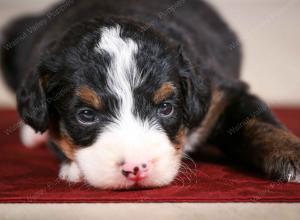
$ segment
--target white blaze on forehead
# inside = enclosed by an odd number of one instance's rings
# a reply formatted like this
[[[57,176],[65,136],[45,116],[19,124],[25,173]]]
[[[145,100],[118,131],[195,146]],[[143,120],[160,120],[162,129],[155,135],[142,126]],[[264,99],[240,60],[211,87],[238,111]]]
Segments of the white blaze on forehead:
[[[127,142],[129,146],[139,147],[143,144],[140,140],[146,141],[145,139],[136,137],[148,136],[151,131],[156,130],[156,132],[160,133],[157,122],[151,123],[147,120],[142,121],[133,115],[134,102],[133,91],[135,87],[137,87],[140,82],[136,64],[135,56],[138,51],[138,45],[130,38],[121,37],[121,27],[117,25],[114,27],[106,27],[101,29],[101,38],[96,49],[100,54],[104,51],[110,55],[111,61],[110,65],[107,68],[107,77],[108,89],[120,99],[120,108],[118,111],[117,123],[113,123],[107,126],[106,130],[111,132],[112,135],[116,137],[121,137],[123,142]]]
[[[136,66],[135,56],[138,50],[138,45],[132,39],[128,38],[121,38],[121,28],[118,24],[114,27],[106,28],[101,28],[101,39],[97,46],[96,50],[100,53],[104,51],[110,55],[111,59],[110,65],[107,69],[107,81],[109,90],[114,94],[118,96],[122,103],[122,111],[125,111],[127,113],[132,110],[133,104],[133,89],[138,83],[137,67]]]
[[[101,29],[101,38],[96,49],[100,54],[104,51],[109,54],[111,60],[110,64],[107,68],[107,79],[108,89],[120,99],[120,108],[118,111],[118,123],[111,124],[107,129],[124,130],[127,132],[131,132],[135,131],[139,128],[143,130],[151,129],[151,124],[147,121],[142,121],[138,118],[134,117],[133,113],[134,103],[133,90],[137,87],[140,82],[139,75],[137,72],[137,67],[135,57],[138,51],[138,45],[130,38],[121,37],[121,27],[117,25],[113,27],[106,27]]]

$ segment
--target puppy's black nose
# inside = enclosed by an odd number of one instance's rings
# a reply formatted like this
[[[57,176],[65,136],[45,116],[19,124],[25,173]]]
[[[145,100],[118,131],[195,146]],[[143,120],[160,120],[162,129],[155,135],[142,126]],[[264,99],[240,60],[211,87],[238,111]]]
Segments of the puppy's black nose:
[[[130,180],[135,181],[140,181],[146,178],[148,175],[151,168],[151,163],[146,162],[139,164],[141,163],[134,163],[126,162],[122,162],[120,165],[120,170],[123,176]]]
[[[132,171],[130,171],[122,170],[122,174],[126,177],[130,176],[128,175],[130,174],[137,175],[137,174],[139,171],[139,167],[135,166],[137,167],[134,167]]]

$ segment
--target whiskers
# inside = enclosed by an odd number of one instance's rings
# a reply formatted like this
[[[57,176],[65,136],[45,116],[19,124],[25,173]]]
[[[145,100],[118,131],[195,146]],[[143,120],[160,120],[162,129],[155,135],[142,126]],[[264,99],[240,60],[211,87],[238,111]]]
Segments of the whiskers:
[[[176,177],[174,181],[175,183],[179,183],[182,186],[188,185],[189,186],[196,181],[197,184],[197,175],[196,164],[192,158],[188,155],[185,153],[184,152],[183,158],[191,162],[192,163],[188,163],[183,160],[181,162],[177,177]]]

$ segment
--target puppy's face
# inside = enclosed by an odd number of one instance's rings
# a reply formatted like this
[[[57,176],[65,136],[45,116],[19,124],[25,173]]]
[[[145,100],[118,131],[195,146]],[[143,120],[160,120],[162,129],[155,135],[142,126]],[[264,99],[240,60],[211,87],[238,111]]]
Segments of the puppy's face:
[[[102,25],[92,32],[88,30],[88,34],[72,39],[72,42],[66,42],[66,38],[70,40],[70,33],[61,41],[40,68],[47,75],[41,76],[46,99],[48,112],[47,116],[50,120],[48,127],[53,140],[62,150],[68,158],[76,162],[86,181],[95,187],[119,189],[132,187],[137,185],[143,187],[155,187],[169,184],[174,178],[179,170],[188,124],[187,100],[189,100],[187,86],[180,75],[183,67],[178,54],[175,49],[156,33],[139,33],[137,29],[120,24],[107,24]],[[199,111],[199,117],[192,120],[200,120],[206,108],[204,104]]]

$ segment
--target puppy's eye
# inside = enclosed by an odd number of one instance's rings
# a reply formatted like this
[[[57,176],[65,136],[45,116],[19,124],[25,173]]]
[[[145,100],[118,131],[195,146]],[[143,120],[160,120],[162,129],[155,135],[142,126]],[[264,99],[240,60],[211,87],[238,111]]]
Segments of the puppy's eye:
[[[94,123],[98,121],[98,116],[97,118],[96,112],[90,109],[82,109],[78,111],[77,115],[77,119],[80,123],[89,125]]]
[[[165,102],[161,103],[158,107],[157,112],[157,114],[162,117],[167,117],[171,115],[172,115],[172,114],[174,110],[174,108],[172,104],[167,102]]]

